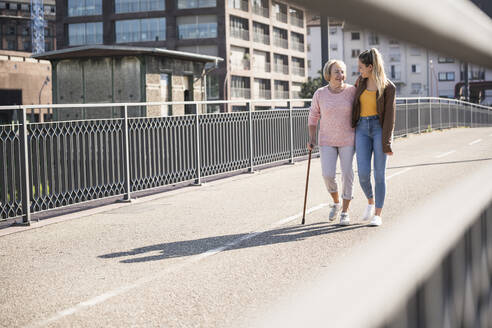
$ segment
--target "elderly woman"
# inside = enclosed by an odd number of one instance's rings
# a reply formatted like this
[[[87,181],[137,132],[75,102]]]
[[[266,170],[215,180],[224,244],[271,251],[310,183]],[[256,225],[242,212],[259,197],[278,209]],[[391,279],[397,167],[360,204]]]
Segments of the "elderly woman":
[[[334,202],[332,206],[328,217],[330,221],[335,220],[341,209],[340,220],[340,225],[350,225],[348,210],[350,202],[353,197],[353,184],[354,174],[352,165],[355,149],[355,130],[352,126],[352,109],[356,88],[351,85],[345,83],[346,76],[345,74],[346,66],[341,60],[330,60],[324,65],[323,72],[324,77],[330,84],[318,89],[313,96],[308,122],[310,140],[307,146],[310,151],[316,143],[315,136],[319,120],[320,124],[318,141],[321,159],[322,173],[326,187]],[[343,208],[340,203],[336,176],[337,158],[340,158],[342,177],[342,190]]]

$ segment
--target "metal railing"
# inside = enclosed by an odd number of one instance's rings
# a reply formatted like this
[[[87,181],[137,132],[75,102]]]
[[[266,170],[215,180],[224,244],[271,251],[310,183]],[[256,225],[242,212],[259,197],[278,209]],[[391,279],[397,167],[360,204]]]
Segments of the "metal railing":
[[[16,110],[20,112],[20,122],[0,126],[0,220],[22,217],[28,223],[30,214],[96,199],[119,195],[131,196],[131,192],[188,181],[200,181],[201,177],[245,169],[253,170],[256,166],[279,161],[291,161],[306,154],[305,144],[308,139],[307,119],[309,99],[288,99],[288,92],[274,91],[275,100],[255,100],[140,103],[82,104],[0,107],[0,110]],[[449,99],[429,98],[398,98],[396,113],[395,137],[435,129],[441,129],[462,126],[473,127],[492,126],[492,108]],[[207,105],[227,106],[239,103],[252,109],[255,102],[270,102],[272,106],[286,109],[213,114],[196,114],[168,117],[128,117],[144,108],[150,109],[171,106],[192,107],[192,112],[206,112]],[[107,119],[93,113],[99,119],[29,123],[25,113],[39,107],[57,111],[70,110],[101,111],[105,113],[122,113],[119,118]],[[231,89],[243,98],[249,98],[251,89]],[[303,104],[303,109],[292,109],[293,104]]]
[[[271,99],[271,90],[264,89],[260,89],[255,92],[256,99]]]
[[[299,42],[291,39],[290,45],[291,43],[291,49],[302,52],[304,52],[304,43]]]
[[[288,49],[288,40],[283,38],[275,37],[273,39],[273,44],[278,47],[285,48],[283,49]]]
[[[281,22],[286,23],[288,22],[288,17],[286,13],[281,12],[277,12],[276,15],[276,20]]]
[[[290,21],[292,25],[300,27],[304,27],[304,23],[303,19],[298,18],[297,16],[291,15],[290,16]]]
[[[231,27],[230,32],[231,37],[244,40],[249,41],[249,30],[233,28],[232,29]]]
[[[303,67],[293,66],[291,67],[292,73],[292,74],[300,76],[305,76],[305,68]]]
[[[264,62],[258,65],[255,62],[253,69],[254,71],[261,72],[270,72],[271,70],[271,64],[269,63],[264,63]]]
[[[253,5],[252,8],[253,13],[264,17],[269,18],[269,8],[264,7],[256,5]]]
[[[332,264],[330,271],[323,270],[318,279],[310,282],[309,287],[297,294],[295,299],[283,304],[262,319],[260,323],[251,327],[377,327],[385,328],[400,327],[492,327],[492,184],[483,182],[492,182],[492,166],[486,167],[469,175],[454,185],[438,193],[422,206],[399,218],[397,224],[387,231],[382,231],[374,238],[362,243],[348,254]],[[347,304],[351,304],[348,316]],[[468,201],[462,202],[464,194]]]
[[[250,70],[250,60],[244,59],[242,60],[231,60],[231,67],[234,69],[246,70]]]
[[[268,34],[256,33],[257,32],[253,33],[253,38],[254,42],[263,43],[261,44],[269,45],[270,43],[270,38]]]
[[[240,98],[249,99],[251,95],[251,89],[249,88],[233,88],[235,87],[231,88],[231,94],[232,98]]]
[[[284,64],[274,64],[274,72],[286,74],[289,74],[289,66]]]

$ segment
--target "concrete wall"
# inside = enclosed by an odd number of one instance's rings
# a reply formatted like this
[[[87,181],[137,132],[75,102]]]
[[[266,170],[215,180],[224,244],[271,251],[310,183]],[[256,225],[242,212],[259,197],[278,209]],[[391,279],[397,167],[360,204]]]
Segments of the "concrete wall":
[[[30,58],[31,53],[0,51],[0,89],[13,90],[22,90],[22,104],[27,105],[40,104],[49,104],[52,102],[51,65],[48,61],[37,60]],[[46,110],[41,110],[40,120],[43,121]],[[35,110],[35,114],[39,114],[39,110]],[[41,99],[39,98],[41,94]]]

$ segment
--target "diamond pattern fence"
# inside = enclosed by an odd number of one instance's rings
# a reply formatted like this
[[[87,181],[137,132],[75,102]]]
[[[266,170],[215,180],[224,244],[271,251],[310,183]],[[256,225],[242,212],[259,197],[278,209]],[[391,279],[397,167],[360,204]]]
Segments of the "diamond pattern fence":
[[[120,195],[130,198],[131,192],[184,182],[200,182],[201,178],[234,171],[249,170],[267,164],[292,161],[296,158],[307,155],[309,100],[302,100],[303,105],[293,109],[291,101],[285,109],[161,117],[127,118],[68,121],[37,123],[28,123],[25,114],[30,106],[18,106],[25,118],[18,124],[0,125],[0,220],[22,217],[28,222],[30,214],[102,198]],[[473,127],[492,126],[492,109],[458,101],[432,98],[397,98],[395,136],[400,136],[432,129],[462,126]],[[130,104],[101,104],[100,107],[119,106],[129,109]],[[249,109],[254,101],[247,100]],[[77,105],[64,105],[72,108]]]

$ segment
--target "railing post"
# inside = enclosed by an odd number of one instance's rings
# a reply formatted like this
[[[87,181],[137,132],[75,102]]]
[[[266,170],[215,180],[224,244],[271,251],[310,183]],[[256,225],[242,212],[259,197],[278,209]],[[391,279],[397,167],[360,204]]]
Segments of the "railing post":
[[[430,123],[430,129],[433,130],[432,119],[432,114],[433,116],[432,109],[432,101],[434,100],[430,99],[429,100],[429,111],[430,115],[429,113]]]
[[[124,201],[131,201],[131,191],[130,168],[130,164],[129,141],[129,135],[128,112],[128,106],[124,104],[124,148],[125,146],[124,152],[125,174],[125,192]]]
[[[448,100],[448,128],[451,128],[452,127],[451,122],[451,113],[450,108],[451,102],[452,101]]]
[[[195,118],[196,118],[195,122],[196,126],[196,162],[197,178],[195,181],[195,185],[201,186],[201,156],[200,141],[201,143],[200,135],[199,118],[198,105],[196,105],[196,113]]]
[[[470,116],[471,114],[470,121],[470,127],[473,127],[473,109],[474,105],[470,105]]]
[[[405,99],[405,107],[406,123],[406,135],[407,137],[409,132],[408,129],[408,99]]]
[[[30,225],[31,218],[30,205],[30,189],[32,188],[30,184],[29,165],[28,147],[27,118],[26,108],[21,105],[21,124],[20,128],[21,144],[21,159],[22,171],[21,176],[23,176],[23,182],[21,187],[22,205],[22,225]]]
[[[442,115],[442,103],[440,98],[439,101],[439,105],[440,117],[439,122],[440,120],[440,130],[444,129],[443,128]]]
[[[290,101],[288,102],[289,112],[289,118],[290,144],[290,163],[293,164],[294,164],[294,154],[293,135],[293,115],[292,102]]]
[[[250,153],[250,173],[254,173],[254,164],[253,153],[254,155],[253,148],[253,128],[252,109],[251,103],[249,100],[246,105],[248,111],[249,117],[249,133]]]
[[[418,117],[418,134],[422,133],[420,131],[421,126],[420,117],[420,98],[418,98],[417,101]]]

